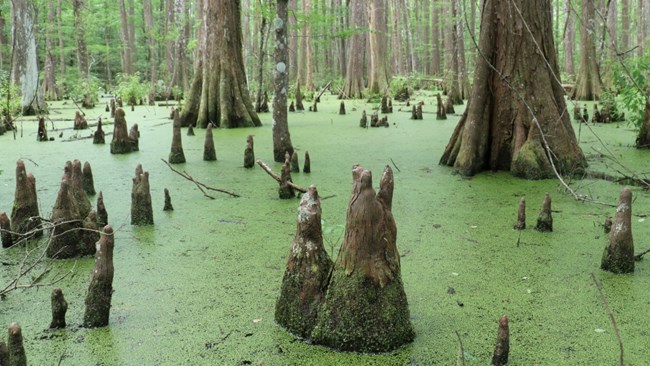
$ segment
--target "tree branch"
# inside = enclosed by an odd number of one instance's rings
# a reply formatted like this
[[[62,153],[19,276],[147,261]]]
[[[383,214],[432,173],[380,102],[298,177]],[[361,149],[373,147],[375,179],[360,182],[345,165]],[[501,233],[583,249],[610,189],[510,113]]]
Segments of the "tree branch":
[[[263,170],[279,183],[281,182],[281,178],[275,173],[272,170],[269,166],[260,160],[259,159],[255,161]],[[294,189],[302,193],[306,193],[308,191],[307,190],[301,187],[290,181],[286,183]]]
[[[211,199],[215,199],[215,197],[209,195],[205,192],[204,188],[208,190],[224,193],[229,195],[233,197],[242,197],[238,194],[222,189],[211,187],[203,183],[196,180],[190,175],[186,171],[181,172],[174,168],[172,166],[169,162],[161,158],[162,161],[174,172],[184,178],[194,183],[205,196]]]

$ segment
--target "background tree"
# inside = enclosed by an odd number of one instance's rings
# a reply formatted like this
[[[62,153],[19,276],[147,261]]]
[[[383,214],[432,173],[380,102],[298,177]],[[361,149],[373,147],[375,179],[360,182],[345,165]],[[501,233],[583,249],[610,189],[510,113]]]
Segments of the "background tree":
[[[483,170],[506,170],[517,176],[530,179],[548,178],[554,176],[553,164],[560,173],[573,174],[583,171],[586,166],[586,160],[577,143],[566,108],[563,90],[557,79],[559,73],[553,39],[550,2],[543,0],[514,0],[506,2],[495,0],[485,0],[482,16],[479,51],[471,96],[466,110],[459,122],[439,163],[455,167],[462,175],[471,176]],[[554,137],[545,140],[545,135]]]
[[[372,94],[386,93],[390,83],[390,77],[387,62],[387,44],[388,40],[387,33],[387,17],[383,0],[368,0],[369,26],[370,63],[369,82],[369,92]]]
[[[55,14],[56,10],[54,0],[47,0],[47,24],[45,28],[45,54],[44,77],[42,87],[43,92],[46,100],[58,100],[58,90],[56,80],[56,66],[55,51],[56,47],[55,42],[55,23],[56,25]]]
[[[366,27],[366,4],[365,0],[349,0],[350,22],[350,28],[354,33],[350,38],[347,56],[348,54],[346,73],[342,94],[343,98],[362,98],[365,87],[365,81],[363,77],[366,37],[361,28]]]
[[[205,46],[201,70],[195,74],[195,78],[201,78],[201,83],[193,82],[190,95],[199,93],[200,98],[193,97],[188,99],[184,106],[181,118],[182,124],[206,127],[208,123],[213,123],[218,126],[226,128],[261,126],[261,122],[255,111],[249,95],[242,53],[241,12],[239,0],[206,0],[204,10],[206,29],[204,36]]]
[[[581,25],[580,66],[575,88],[572,97],[579,100],[594,100],[599,99],[602,91],[602,84],[598,62],[594,37],[596,33],[596,14],[593,0],[582,0],[581,21]]]
[[[278,0],[276,6],[276,17],[273,23],[275,34],[275,57],[274,80],[273,115],[273,147],[274,161],[279,162],[284,162],[286,152],[292,155],[294,150],[292,145],[288,126],[287,115],[288,75],[288,36],[287,32],[288,16],[288,0]]]
[[[12,82],[18,86],[21,92],[21,111],[23,115],[32,115],[44,112],[46,109],[39,87],[39,75],[36,43],[35,4],[30,0],[11,0],[11,43],[12,51],[11,66]]]

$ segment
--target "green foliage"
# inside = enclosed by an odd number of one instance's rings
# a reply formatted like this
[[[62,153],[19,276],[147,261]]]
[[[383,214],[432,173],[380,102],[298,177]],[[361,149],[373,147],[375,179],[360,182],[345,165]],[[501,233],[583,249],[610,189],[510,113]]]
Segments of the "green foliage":
[[[619,97],[617,101],[623,108],[627,110],[630,117],[628,120],[638,128],[640,128],[644,115],[646,98],[650,92],[650,87],[648,83],[650,82],[650,55],[645,55],[642,57],[636,58],[632,58],[625,60],[623,65],[619,63],[615,63],[612,68],[614,79],[614,84]]]
[[[137,104],[139,100],[147,96],[150,89],[148,84],[141,81],[140,73],[138,72],[132,75],[118,74],[116,80],[117,82],[116,95],[120,96],[127,104]]]
[[[21,109],[21,94],[19,89],[16,84],[12,83],[9,74],[3,71],[0,75],[0,116],[4,117],[7,116],[15,116],[19,114]]]
[[[87,79],[80,78],[76,76],[70,76],[63,82],[63,89],[66,95],[77,103],[81,103],[85,98],[86,95],[90,96],[93,103],[98,103],[98,94],[100,91],[100,81],[96,77],[92,76]]]

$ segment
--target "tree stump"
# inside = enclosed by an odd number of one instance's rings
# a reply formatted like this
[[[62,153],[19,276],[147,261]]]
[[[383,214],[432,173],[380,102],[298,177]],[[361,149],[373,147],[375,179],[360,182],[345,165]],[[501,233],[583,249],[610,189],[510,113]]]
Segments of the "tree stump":
[[[388,128],[390,126],[388,122],[388,116],[383,116],[379,121],[376,126],[377,127],[384,127]]]
[[[114,98],[113,97],[110,101],[110,114],[111,118],[115,118],[116,114],[116,102]]]
[[[439,92],[436,97],[437,99],[437,108],[436,119],[439,120],[445,120],[447,119],[446,112],[445,108],[443,104],[441,95]]]
[[[66,327],[66,322],[65,318],[68,307],[68,304],[64,297],[62,290],[59,288],[53,288],[51,296],[52,319],[49,328],[52,329],[58,329]]]
[[[551,207],[551,198],[549,194],[550,193],[546,193],[544,201],[543,206],[538,217],[536,227],[535,225],[535,230],[542,232],[553,232],[553,223]]]
[[[92,170],[89,162],[85,162],[83,166],[82,173],[82,183],[84,192],[88,195],[95,195],[96,193],[94,186],[94,182]]]
[[[292,173],[299,173],[300,171],[299,161],[297,151],[294,150],[293,154],[291,156],[290,164]]]
[[[365,109],[362,113],[362,116],[360,120],[360,127],[363,128],[367,128],[367,117]]]
[[[105,112],[110,112],[110,110],[109,103],[107,103],[105,108]]]
[[[133,179],[131,213],[131,224],[140,226],[153,225],[154,223],[152,204],[149,181],[149,172],[144,172],[141,165],[137,164],[135,176]]]
[[[411,117],[409,118],[412,120],[417,120],[418,118],[417,113],[417,109],[416,105],[412,105]]]
[[[40,117],[39,119],[38,126],[37,141],[41,142],[48,141],[49,141],[47,133],[47,130],[44,117]]]
[[[134,151],[139,151],[139,140],[140,136],[139,127],[137,123],[134,123],[130,129],[128,138],[131,145],[131,150]]]
[[[99,227],[103,227],[107,225],[108,223],[108,217],[107,210],[106,210],[103,198],[103,193],[100,191],[97,198],[97,205],[96,203],[97,211],[97,217],[98,225]]]
[[[311,186],[303,196],[298,209],[297,223],[295,236],[290,248],[279,297],[276,303],[275,314],[276,322],[293,334],[302,338],[308,339],[316,323],[318,315],[318,308],[324,297],[329,274],[332,266],[332,262],[324,248],[321,223],[321,210],[319,196],[315,186]]]
[[[8,352],[8,366],[27,366],[27,359],[25,351],[23,344],[23,339],[21,327],[18,323],[12,323],[8,329],[8,340],[7,344]]]
[[[525,197],[521,197],[518,208],[517,217],[518,217],[517,222],[514,226],[515,231],[516,230],[524,230],[526,227],[526,212],[525,214],[526,206]]]
[[[78,111],[76,111],[75,116],[73,129],[76,130],[86,129],[88,128],[88,124],[84,115]]]
[[[203,161],[216,161],[217,159],[216,153],[213,136],[213,124],[209,123],[206,129],[204,144]]]
[[[372,173],[356,164],[352,170],[354,182],[346,219],[345,237],[332,271],[328,285],[325,299],[319,310],[317,324],[312,333],[312,339],[316,342],[339,350],[359,352],[388,352],[414,340],[414,333],[411,325],[407,300],[401,280],[400,259],[396,244],[397,229],[391,210],[394,184],[392,170],[386,165],[381,179],[379,191],[376,195],[372,185]]]
[[[303,173],[309,173],[311,172],[310,165],[310,156],[308,152],[309,151],[305,151],[304,163],[303,168]]]
[[[20,239],[21,236],[39,227],[40,225],[40,217],[34,176],[30,173],[26,172],[25,166],[23,160],[18,160],[16,168],[16,184],[15,197],[11,217],[12,231],[17,234],[14,238],[14,242]],[[43,233],[37,230],[34,234],[35,237],[40,237]]]
[[[11,225],[10,220],[6,213],[7,212],[0,212],[0,240],[3,248],[10,248],[13,244],[13,238],[11,232]]]
[[[508,363],[509,349],[509,321],[507,315],[503,315],[499,322],[499,328],[495,348],[492,359],[492,366],[500,366],[504,365]]]
[[[133,151],[133,145],[129,138],[125,116],[125,112],[122,108],[118,108],[115,113],[114,128],[113,135],[111,143],[111,154],[121,154],[128,153]]]
[[[279,189],[278,191],[280,199],[290,199],[295,197],[295,192],[293,188],[287,183],[292,182],[291,173],[290,162],[287,158],[281,169],[281,173],[280,177],[281,179],[279,183]]]
[[[253,168],[255,164],[254,146],[253,135],[248,135],[247,138],[246,142],[246,146],[244,154],[244,168]]]
[[[95,255],[95,266],[91,275],[89,287],[85,299],[85,309],[83,325],[86,327],[103,327],[108,325],[110,312],[112,294],[113,290],[112,285],[114,273],[113,261],[114,235],[112,227],[108,224],[104,228],[97,246],[97,251]]]
[[[99,118],[96,131],[94,132],[93,137],[93,144],[105,144],[105,133],[102,128],[102,122],[101,118]]]
[[[173,206],[171,202],[171,198],[169,192],[169,191],[166,187],[164,190],[164,204],[163,211],[172,211],[174,210]]]
[[[170,164],[178,164],[186,162],[182,145],[181,128],[181,123],[179,113],[177,108],[174,112],[173,127],[173,135],[170,154],[168,159]]]
[[[342,101],[341,100],[339,111],[339,115],[345,115],[346,113],[345,103]]]
[[[634,272],[635,267],[633,238],[631,225],[632,223],[632,193],[628,188],[624,188],[621,192],[615,218],[609,236],[608,244],[604,251],[601,263],[601,269],[617,274]]]

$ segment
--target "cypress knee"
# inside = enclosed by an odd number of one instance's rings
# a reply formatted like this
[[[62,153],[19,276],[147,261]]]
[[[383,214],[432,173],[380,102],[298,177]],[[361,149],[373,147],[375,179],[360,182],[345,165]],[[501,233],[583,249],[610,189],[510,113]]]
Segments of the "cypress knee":
[[[217,159],[216,153],[213,136],[213,124],[209,123],[206,129],[204,145],[203,160],[208,161],[216,161]]]
[[[86,120],[84,116],[78,111],[77,110],[75,116],[74,120],[74,124],[73,129],[76,130],[87,129],[88,125]]]
[[[423,118],[423,112],[422,107],[423,109],[423,103],[418,103],[417,107],[416,108],[416,119],[418,120],[422,120]]]
[[[193,129],[193,124],[188,125],[187,136],[195,136],[194,127]]]
[[[52,232],[52,238],[46,252],[49,258],[70,258],[80,255],[77,247],[81,240],[80,233],[78,229],[82,227],[81,221],[82,217],[79,212],[79,208],[73,195],[73,189],[69,172],[71,165],[69,161],[66,165],[66,170],[60,184],[60,188],[57,194],[57,198],[52,209],[51,221],[54,225]]]
[[[499,328],[495,348],[492,359],[492,366],[501,366],[507,364],[508,360],[509,352],[509,321],[507,315],[503,315],[499,322]]]
[[[62,290],[59,288],[53,288],[51,296],[52,318],[49,328],[52,329],[66,328],[66,322],[65,318],[68,307],[68,304],[64,297]]]
[[[378,121],[379,123],[379,118],[377,112],[378,111],[374,111],[371,115],[370,122],[370,127],[377,127]]]
[[[329,281],[324,301],[319,310],[317,324],[312,333],[312,339],[316,342],[339,350],[361,352],[388,352],[414,340],[414,334],[410,320],[408,305],[401,278],[400,259],[396,244],[397,230],[391,210],[394,184],[392,170],[386,165],[381,179],[379,192],[375,193],[372,184],[372,173],[356,164],[352,169],[354,183],[347,212],[344,240],[333,268]]]
[[[8,329],[8,342],[7,342],[9,366],[27,366],[27,359],[25,351],[23,344],[23,340],[22,331],[20,325],[16,323],[12,323]]]
[[[114,125],[114,129],[111,144],[111,148],[110,150],[111,154],[121,154],[128,153],[134,150],[132,148],[132,143],[130,142],[124,110],[122,108],[118,108],[115,113]]]
[[[11,216],[12,231],[16,234],[14,241],[18,240],[22,234],[25,234],[39,227],[40,223],[39,217],[39,213],[34,176],[30,173],[26,172],[25,166],[23,160],[18,160],[16,168],[16,183],[15,198]],[[36,231],[33,236],[42,236],[42,231]]]
[[[44,116],[39,118],[38,126],[37,141],[41,142],[46,141],[48,141],[47,129],[46,128]]]
[[[244,167],[247,168],[253,168],[255,164],[254,145],[253,136],[248,134],[247,138],[245,151],[244,156]]]
[[[10,248],[13,244],[13,238],[11,232],[11,226],[9,218],[5,212],[0,212],[0,240],[3,248]]]
[[[628,188],[624,188],[621,192],[615,218],[609,234],[609,241],[607,246],[604,251],[601,263],[601,269],[614,273],[630,273],[634,272],[635,267],[633,238],[631,226],[632,220],[631,218],[632,214],[632,193]]]
[[[116,114],[116,102],[114,98],[110,100],[110,114],[111,118],[114,118]]]
[[[149,172],[144,172],[141,165],[139,163],[136,169],[136,173],[133,179],[131,212],[131,225],[154,225],[152,204],[149,181]]]
[[[291,170],[291,172],[295,173],[299,173],[300,171],[298,156],[297,152],[295,150],[291,156],[290,164]]]
[[[309,338],[312,330],[316,323],[318,308],[323,298],[326,285],[332,262],[323,245],[320,201],[316,187],[311,186],[302,198],[298,211],[295,237],[290,248],[279,297],[276,303],[275,314],[276,322],[293,334],[302,338]]]
[[[99,227],[103,227],[107,225],[108,223],[108,216],[104,203],[103,197],[103,193],[100,191],[98,196],[97,199],[97,205],[96,203],[97,208],[96,213],[97,211],[97,219]]]
[[[367,128],[367,115],[365,109],[362,113],[362,116],[360,120],[360,127],[365,128]]]
[[[519,204],[518,209],[518,214],[517,212],[518,217],[517,222],[514,226],[515,231],[516,230],[524,230],[526,227],[526,212],[525,214],[526,206],[525,197],[522,197]]]
[[[169,155],[169,163],[174,164],[185,163],[186,161],[182,145],[181,128],[181,123],[178,109],[174,109],[173,130],[173,135],[170,154]]]
[[[171,198],[169,192],[169,191],[166,187],[164,190],[164,204],[163,211],[172,211],[174,210],[173,206],[171,202]]]
[[[606,215],[605,220],[603,226],[604,232],[605,234],[609,234],[611,231],[613,223],[611,217],[607,216]]]
[[[311,172],[310,163],[310,156],[308,152],[309,151],[305,151],[304,164],[303,169],[303,173],[309,173]]]
[[[535,230],[542,232],[553,232],[553,221],[551,207],[551,198],[549,194],[550,193],[546,193],[544,201],[543,206],[538,217],[536,227],[535,225]]]
[[[91,210],[92,206],[84,187],[84,180],[82,166],[80,160],[74,160],[69,166],[67,161],[64,175],[65,173],[69,175],[71,186],[71,192],[75,201],[75,203],[79,209],[79,214],[81,218],[85,218]]]
[[[342,101],[341,100],[339,111],[339,115],[345,115],[346,113],[345,103]]]
[[[447,119],[446,112],[445,108],[443,104],[442,98],[440,93],[438,93],[436,97],[437,99],[437,110],[436,119],[439,120],[445,120]]]
[[[99,118],[96,131],[94,132],[93,137],[93,144],[105,144],[105,133],[102,128],[102,122],[101,118]]]
[[[128,139],[131,147],[131,151],[139,151],[139,140],[140,136],[139,127],[137,123],[134,123],[130,129]]]
[[[85,162],[83,166],[82,173],[82,183],[84,192],[88,195],[95,195],[96,193],[94,186],[94,181],[93,176],[92,169],[89,162]]]
[[[1,366],[5,366],[9,365],[9,353],[7,345],[1,337],[0,339],[0,364]]]
[[[107,224],[104,228],[97,246],[97,251],[95,255],[95,266],[91,274],[89,287],[86,296],[85,301],[84,326],[89,327],[102,327],[108,325],[110,312],[112,294],[113,290],[112,285],[114,273],[113,260],[114,236],[113,230],[111,226]]]
[[[455,111],[452,98],[451,98],[448,96],[447,95],[445,106],[445,112],[448,114],[454,114],[455,112]]]
[[[291,173],[290,163],[288,158],[283,165],[281,169],[281,180],[279,184],[279,199],[287,199],[294,198],[295,194],[294,189],[287,183],[292,182]]]
[[[100,238],[100,234],[99,230],[101,227],[98,222],[97,214],[93,209],[83,221],[82,225],[83,229],[80,233],[80,241],[78,250],[78,254],[84,256],[88,255],[92,255],[96,252],[95,244]]]

